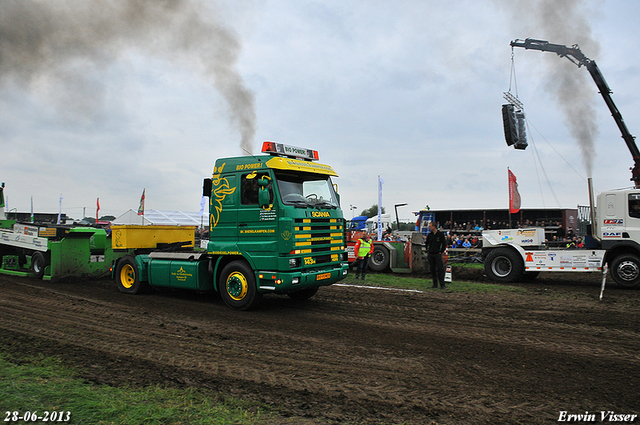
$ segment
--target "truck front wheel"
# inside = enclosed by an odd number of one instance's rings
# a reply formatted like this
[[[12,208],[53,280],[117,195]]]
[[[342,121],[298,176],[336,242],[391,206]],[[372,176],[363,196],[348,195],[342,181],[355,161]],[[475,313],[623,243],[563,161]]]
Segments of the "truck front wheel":
[[[147,286],[146,282],[141,282],[139,278],[139,270],[133,256],[128,255],[119,260],[117,265],[115,277],[118,288],[121,292],[129,294],[138,294],[144,292]]]
[[[510,283],[522,278],[524,266],[522,258],[514,250],[507,248],[497,248],[488,253],[484,263],[485,272],[490,279],[496,282],[505,283]]]
[[[640,286],[640,260],[636,255],[630,254],[626,254],[614,258],[610,265],[612,277],[617,284],[625,288],[635,288]]]
[[[242,261],[233,261],[224,267],[220,279],[219,285],[221,297],[226,304],[230,307],[237,310],[248,310],[254,308],[259,303],[261,296],[257,289],[254,273],[248,265]]]

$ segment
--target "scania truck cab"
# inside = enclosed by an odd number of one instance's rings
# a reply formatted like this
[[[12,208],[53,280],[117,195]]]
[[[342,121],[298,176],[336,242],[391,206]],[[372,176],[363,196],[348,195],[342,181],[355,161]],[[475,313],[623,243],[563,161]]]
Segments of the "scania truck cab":
[[[346,277],[348,269],[344,237],[344,220],[337,193],[331,178],[338,175],[330,166],[314,162],[319,158],[316,151],[265,141],[261,155],[218,159],[215,164],[213,176],[204,180],[203,194],[210,199],[209,240],[206,244],[206,251],[175,252],[155,251],[120,260],[116,270],[116,279],[122,292],[136,293],[145,286],[186,288],[201,291],[219,291],[224,302],[233,309],[244,310],[254,308],[265,293],[286,294],[295,299],[305,299],[314,295],[319,287],[333,284]]]

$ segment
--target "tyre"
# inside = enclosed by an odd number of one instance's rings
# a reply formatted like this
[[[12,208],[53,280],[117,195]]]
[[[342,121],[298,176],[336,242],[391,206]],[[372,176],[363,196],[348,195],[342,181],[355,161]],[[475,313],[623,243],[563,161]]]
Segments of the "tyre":
[[[253,271],[245,261],[234,261],[225,266],[220,277],[219,288],[222,299],[231,308],[244,311],[249,310],[257,306],[261,299],[261,295],[257,289],[255,277]]]
[[[141,282],[139,278],[139,270],[133,256],[128,255],[118,260],[115,277],[118,288],[121,292],[129,294],[139,294],[145,292],[148,286],[146,282]]]
[[[389,266],[390,259],[390,255],[389,251],[386,247],[379,245],[374,245],[374,250],[369,260],[368,264],[368,268],[376,272],[382,272],[386,270]]]
[[[42,279],[44,275],[46,265],[46,260],[44,255],[40,252],[35,252],[31,257],[31,271],[37,279]]]
[[[314,287],[310,288],[306,288],[296,292],[288,293],[287,295],[294,300],[303,301],[308,299],[314,296],[317,292],[319,288],[317,287]]]
[[[485,272],[490,279],[496,282],[505,283],[510,283],[522,279],[524,266],[523,261],[519,254],[512,249],[508,248],[497,248],[491,251],[490,251],[485,260],[484,266]]]
[[[640,287],[640,258],[632,254],[625,254],[614,258],[610,264],[610,269],[612,277],[617,284],[624,288],[635,288]]]

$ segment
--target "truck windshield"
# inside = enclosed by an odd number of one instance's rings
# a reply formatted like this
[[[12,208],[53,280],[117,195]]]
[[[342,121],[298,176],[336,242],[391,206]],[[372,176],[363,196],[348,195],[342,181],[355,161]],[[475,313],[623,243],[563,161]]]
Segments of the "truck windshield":
[[[293,173],[280,171],[276,173],[276,177],[278,186],[282,200],[285,205],[292,205],[302,207],[331,208],[339,208],[337,198],[330,177],[316,174],[306,173]]]

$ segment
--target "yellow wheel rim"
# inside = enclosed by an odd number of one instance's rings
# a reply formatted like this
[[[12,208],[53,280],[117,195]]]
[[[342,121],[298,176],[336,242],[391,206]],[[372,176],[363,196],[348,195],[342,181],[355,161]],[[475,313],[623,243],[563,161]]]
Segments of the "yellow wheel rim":
[[[120,282],[124,288],[130,289],[134,285],[135,281],[135,271],[132,265],[126,264],[121,268],[120,278]]]
[[[227,293],[233,300],[237,301],[241,301],[246,295],[248,291],[248,283],[246,277],[240,272],[237,271],[230,274],[226,282],[226,289]]]

